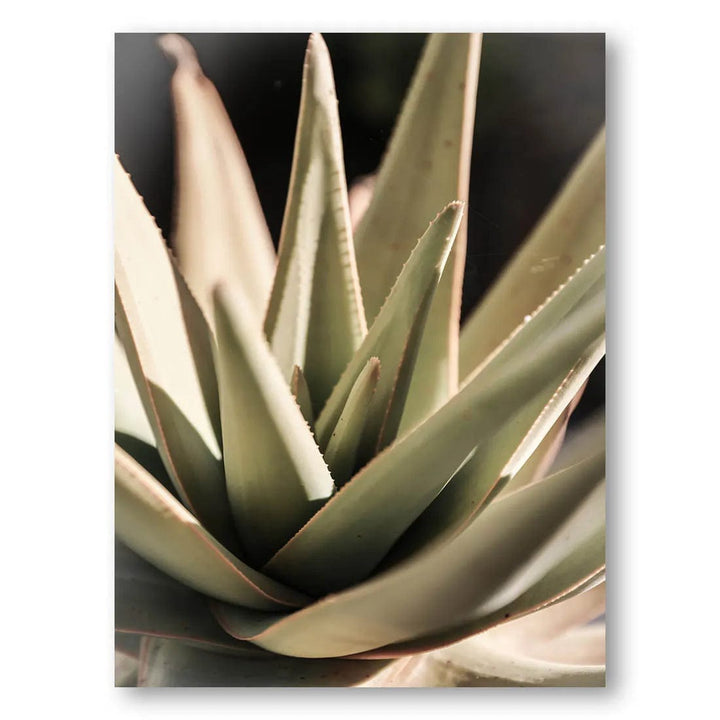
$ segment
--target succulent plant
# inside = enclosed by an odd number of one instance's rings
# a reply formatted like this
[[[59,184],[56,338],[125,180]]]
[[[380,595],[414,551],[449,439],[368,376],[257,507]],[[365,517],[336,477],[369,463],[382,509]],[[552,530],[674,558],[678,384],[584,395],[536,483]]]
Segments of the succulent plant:
[[[176,63],[172,86],[177,125],[177,189],[171,252],[118,159],[115,172],[116,364],[116,682],[121,685],[588,685],[604,683],[604,625],[587,623],[604,610],[604,424],[596,417],[558,453],[570,415],[591,372],[604,354],[604,134],[601,130],[530,237],[459,331],[470,154],[481,41],[479,35],[434,35],[429,38],[364,212],[352,227],[331,61],[321,36],[309,37],[291,178],[277,259],[245,158],[219,96],[185,39],[166,35],[160,43]]]

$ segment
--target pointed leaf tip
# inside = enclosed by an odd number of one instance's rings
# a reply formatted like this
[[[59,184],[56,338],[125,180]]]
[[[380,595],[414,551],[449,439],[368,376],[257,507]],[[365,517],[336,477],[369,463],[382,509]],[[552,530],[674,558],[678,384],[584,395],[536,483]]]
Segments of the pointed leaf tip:
[[[199,70],[200,67],[196,51],[188,40],[182,36],[177,34],[166,34],[157,39],[158,45],[168,58],[172,59],[179,68],[180,66]]]

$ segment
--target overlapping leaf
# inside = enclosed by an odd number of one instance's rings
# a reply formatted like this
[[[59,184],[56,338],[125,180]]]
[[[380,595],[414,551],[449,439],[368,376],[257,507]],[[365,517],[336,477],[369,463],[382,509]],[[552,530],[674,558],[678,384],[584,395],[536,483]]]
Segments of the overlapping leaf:
[[[218,377],[220,389],[224,457],[228,494],[238,534],[247,557],[256,565],[262,564],[300,528],[334,491],[333,481],[310,430],[275,361],[258,323],[243,298],[242,291],[221,287],[215,292]]]
[[[176,190],[173,241],[183,274],[208,317],[212,318],[211,292],[219,282],[237,283],[243,290],[259,320],[265,313],[275,268],[275,255],[269,233],[242,149],[216,89],[204,75],[191,45],[181,36],[168,35],[161,38],[161,48],[178,63],[171,83],[176,119]]]
[[[120,163],[115,161],[115,259],[116,325],[159,452],[182,501],[214,535],[224,542],[232,544],[234,535],[228,506],[218,437],[219,419],[217,392],[210,334],[201,312],[170,257],[161,235]]]
[[[117,537],[138,554],[174,578],[207,595],[249,607],[276,611],[301,606],[308,601],[302,594],[264,576],[241,561],[225,548],[166,490],[131,457],[116,445],[115,452],[115,524]]]
[[[463,325],[460,337],[460,379],[464,379],[493,352],[506,336],[582,263],[584,259],[594,254],[605,243],[605,132],[603,128],[598,134],[568,179],[558,195],[521,248],[504,270],[487,295]]]
[[[278,265],[265,323],[265,330],[281,369],[289,382],[295,365],[304,371],[315,411],[320,410],[367,331],[356,266],[350,221],[337,103],[329,54],[322,37],[314,33],[309,40],[303,77],[303,86],[290,185],[280,241]]]
[[[427,506],[461,465],[482,437],[492,435],[497,425],[506,421],[525,406],[527,399],[556,378],[560,381],[590,344],[602,334],[604,322],[604,298],[583,306],[570,321],[555,329],[535,347],[532,356],[513,357],[512,346],[508,348],[509,361],[476,376],[434,415],[371,462],[313,517],[311,521],[274,556],[265,568],[269,574],[315,595],[333,591],[365,579],[399,537]]]
[[[596,570],[596,557],[587,553],[577,561],[572,554],[592,542],[604,526],[604,469],[602,458],[595,458],[497,501],[460,535],[412,560],[353,588],[331,596],[281,620],[263,620],[257,613],[249,614],[224,604],[216,611],[222,626],[237,638],[246,639],[275,652],[304,657],[329,657],[358,653],[442,631],[463,621],[477,624],[465,636],[496,623],[497,613],[509,615],[512,605],[554,574],[563,576],[572,586]],[[556,591],[542,599],[547,602],[559,593],[551,581],[546,591]],[[564,562],[574,567],[574,577],[566,569],[558,570]]]
[[[433,34],[428,40],[377,176],[372,199],[357,228],[355,240],[361,286],[369,325],[378,314],[418,237],[439,208],[454,200],[467,201],[481,41],[478,34]],[[409,394],[404,425],[411,426],[445,401],[457,388],[457,346],[467,226],[463,222],[429,313],[427,333],[420,346],[417,366]]]
[[[431,302],[461,221],[463,206],[459,203],[451,203],[436,218],[417,243],[373,325],[334,389],[316,423],[317,439],[321,448],[325,449],[341,415],[353,386],[369,359],[376,356],[381,363],[382,372],[372,400],[359,448],[359,461],[365,462],[395,438]]]

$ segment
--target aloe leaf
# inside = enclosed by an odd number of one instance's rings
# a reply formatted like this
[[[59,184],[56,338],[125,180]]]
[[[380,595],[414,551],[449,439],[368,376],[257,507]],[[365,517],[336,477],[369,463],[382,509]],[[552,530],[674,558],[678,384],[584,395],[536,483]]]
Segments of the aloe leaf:
[[[554,409],[550,417],[555,417],[557,410],[560,410],[555,421],[529,457],[515,474],[509,478],[500,492],[505,493],[512,492],[536,481],[547,475],[555,460],[563,443],[570,418],[581,398],[587,383],[583,383],[578,391],[563,409],[564,400],[561,396],[569,393],[570,378],[566,378],[561,387],[551,401],[551,405]],[[530,431],[541,433],[547,425],[548,418],[539,418]],[[543,417],[547,409],[542,412]]]
[[[311,429],[314,429],[314,415],[312,403],[308,386],[301,368],[296,365],[294,368],[290,383],[291,392],[303,416]]]
[[[115,334],[114,343],[114,396],[115,430],[136,438],[147,444],[155,446],[154,436],[138,393],[126,355],[119,338]]]
[[[284,610],[301,606],[308,601],[304,596],[266,577],[249,567],[218,543],[182,505],[123,450],[115,446],[115,523],[117,537],[135,552],[167,574],[200,592],[225,601],[265,610]]]
[[[277,270],[265,322],[265,330],[282,371],[289,382],[294,365],[303,368],[317,412],[321,409],[338,379],[367,332],[353,247],[339,120],[331,62],[325,43],[319,34],[312,34],[309,41],[305,61],[300,109],[289,191],[281,235]]]
[[[120,163],[115,161],[115,258],[116,326],[159,451],[168,472],[182,500],[204,525],[223,542],[232,543],[233,534],[216,428],[219,424],[216,384],[211,346],[212,340],[200,310],[171,259],[161,235]]]
[[[483,637],[491,644],[517,654],[548,658],[547,649],[548,645],[577,629],[581,628],[605,613],[606,600],[605,583],[602,582],[589,590],[524,616],[511,622],[507,622],[485,631]]]
[[[552,662],[546,659],[524,656],[497,648],[488,642],[483,634],[425,655],[405,659],[408,669],[396,686],[401,687],[599,687],[605,686],[605,663]]]
[[[551,205],[514,258],[507,266],[487,295],[464,324],[460,336],[460,379],[467,377],[533,309],[537,307],[583,260],[594,253],[604,244],[605,228],[605,132],[603,128],[598,134]]]
[[[211,293],[214,286],[221,282],[235,283],[242,287],[259,319],[265,313],[275,268],[275,253],[253,181],[241,147],[216,88],[203,74],[194,50],[185,39],[177,35],[165,35],[160,40],[161,47],[177,64],[172,80],[172,91],[176,121],[176,191],[173,242],[183,273],[207,316],[212,317]]]
[[[138,679],[139,662],[137,657],[130,656],[123,652],[115,649],[115,687],[136,687]]]
[[[378,357],[383,371],[374,394],[359,449],[359,462],[366,462],[379,448],[391,443],[396,434],[428,310],[461,221],[462,203],[451,203],[435,219],[420,239],[392,289],[381,311],[332,392],[316,423],[318,443],[322,450],[326,448],[357,378],[371,357]]]
[[[580,563],[570,556],[592,540],[604,529],[604,462],[598,457],[494,502],[465,532],[409,561],[366,582],[319,601],[283,619],[258,623],[257,615],[224,604],[214,610],[224,628],[235,637],[252,642],[274,652],[303,657],[330,657],[357,653],[445,631],[451,623],[478,622],[474,633],[497,622],[497,613],[510,614],[513,604],[553,574],[562,575],[558,568],[563,562],[574,563],[577,577],[570,577],[566,567],[563,577],[572,584],[583,579],[598,566],[587,567],[598,558],[585,556]],[[550,584],[543,589],[552,594],[534,598],[534,606],[542,605],[569,588]]]
[[[435,414],[368,464],[303,527],[264,567],[267,573],[313,595],[334,591],[366,578],[400,536],[430,503],[457,470],[483,437],[491,437],[496,429],[525,407],[528,399],[554,381],[559,382],[604,330],[604,299],[601,295],[595,302],[587,304],[535,346],[532,355],[513,356],[497,370],[479,373]]]
[[[228,494],[238,534],[244,551],[254,565],[264,562],[303,525],[334,491],[333,481],[311,433],[274,359],[260,327],[240,291],[222,287],[215,292],[218,376],[220,388],[224,457]]]
[[[480,60],[481,38],[479,34],[434,34],[429,37],[378,174],[372,199],[358,226],[355,239],[359,275],[368,323],[376,317],[420,234],[436,209],[454,200],[467,201],[477,85]],[[466,226],[463,222],[428,316],[427,329],[419,350],[416,369],[409,392],[403,427],[411,427],[444,402],[457,388],[458,337],[463,275],[466,247]]]
[[[591,345],[565,377],[560,373],[533,396],[528,396],[522,407],[514,414],[498,425],[498,430],[475,448],[474,454],[456,474],[433,502],[403,536],[386,561],[392,563],[422,549],[428,544],[458,533],[484,509],[494,496],[506,490],[556,422],[565,412],[605,352],[604,337]]]
[[[311,660],[277,656],[265,659],[239,657],[234,655],[211,652],[175,641],[155,638],[148,641],[139,673],[139,685],[145,687],[338,687],[362,685],[388,665],[388,660],[363,661],[330,659]]]
[[[594,664],[604,667],[606,660],[606,632],[605,623],[595,623],[587,626],[573,629],[536,649],[534,654],[540,659],[549,662],[572,664]]]
[[[373,356],[358,377],[356,382],[351,391],[343,411],[328,444],[324,457],[337,487],[341,487],[352,476],[358,446],[367,417],[368,411],[378,380],[380,372],[380,361]]]
[[[236,640],[223,631],[210,611],[207,598],[148,563],[122,543],[115,541],[115,614],[116,646],[128,646],[128,639],[150,636],[178,639],[210,648],[247,652],[256,656],[265,652],[251,644]]]
[[[605,446],[605,409],[602,408],[591,415],[581,423],[575,426],[572,432],[568,433],[564,443],[552,467],[553,471],[564,469],[576,463]]]
[[[514,600],[487,615],[482,614],[438,632],[404,642],[389,645],[373,652],[363,653],[361,657],[397,657],[426,652],[464,639],[504,623],[508,623],[582,593],[597,585],[603,578],[605,563],[605,526],[595,531],[587,538],[576,544],[568,555],[560,560],[553,568]],[[505,498],[496,500],[499,504]],[[537,484],[542,485],[547,479]]]

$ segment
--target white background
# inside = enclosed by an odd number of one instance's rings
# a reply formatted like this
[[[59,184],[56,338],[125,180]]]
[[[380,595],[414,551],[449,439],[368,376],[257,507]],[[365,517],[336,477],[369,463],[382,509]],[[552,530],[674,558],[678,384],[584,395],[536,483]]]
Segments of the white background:
[[[137,2],[129,0],[113,5],[65,1],[4,8],[0,95],[0,175],[3,185],[0,220],[0,329],[2,333],[2,472],[0,479],[3,608],[2,651],[3,705],[13,717],[236,717],[279,712],[285,717],[358,717],[384,710],[414,716],[569,717],[712,716],[717,675],[718,469],[718,355],[716,351],[718,296],[718,160],[718,31],[708,3],[689,0],[666,11],[657,4],[624,2],[441,2],[433,13],[409,3],[370,0],[354,3]],[[111,424],[112,270],[110,168],[112,156],[113,32],[163,30],[226,31],[363,31],[376,30],[607,31],[608,82],[609,412],[609,687],[604,690],[327,691],[259,690],[129,691],[112,688],[112,497]]]

